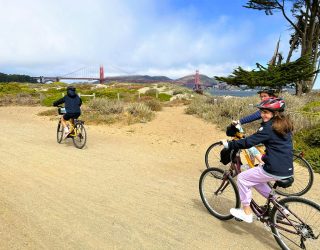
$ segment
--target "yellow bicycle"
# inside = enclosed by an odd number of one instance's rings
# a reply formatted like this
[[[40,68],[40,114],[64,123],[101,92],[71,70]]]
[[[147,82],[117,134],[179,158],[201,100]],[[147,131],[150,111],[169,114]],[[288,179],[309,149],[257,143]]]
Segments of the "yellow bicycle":
[[[78,119],[74,119],[74,120],[70,122],[68,120],[68,124],[70,131],[70,132],[67,137],[68,138],[72,138],[74,144],[76,148],[81,149],[85,146],[87,140],[87,136],[86,131],[84,125],[84,121]],[[61,143],[63,139],[63,127],[61,122],[60,118],[57,127],[57,143]],[[65,109],[62,106],[58,106],[58,111],[59,115],[62,115],[66,113]]]
[[[294,182],[291,187],[285,189],[278,186],[275,191],[279,194],[285,196],[301,196],[309,191],[313,184],[314,176],[313,171],[311,166],[308,162],[303,156],[303,152],[299,152],[294,150],[293,154],[294,176]],[[230,164],[224,165],[220,160],[220,152],[224,147],[220,141],[210,145],[206,151],[205,156],[205,163],[207,168],[215,167],[219,168],[223,170],[229,170]],[[242,164],[243,165],[247,164],[250,167],[254,167],[256,164],[255,159],[252,154],[250,149],[241,150],[241,154],[240,156]],[[245,137],[242,127],[237,125],[237,128],[234,132],[232,136],[232,140],[237,140]],[[259,145],[255,147],[260,153],[264,153],[264,145]],[[274,183],[269,183],[271,187]]]

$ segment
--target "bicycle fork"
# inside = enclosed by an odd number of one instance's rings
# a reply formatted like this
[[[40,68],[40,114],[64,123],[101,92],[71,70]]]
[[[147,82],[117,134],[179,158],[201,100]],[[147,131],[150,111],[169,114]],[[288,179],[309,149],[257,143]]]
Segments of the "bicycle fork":
[[[215,195],[221,194],[226,188],[229,184],[230,182],[225,179],[224,178],[220,186],[217,190],[217,191],[214,192]]]

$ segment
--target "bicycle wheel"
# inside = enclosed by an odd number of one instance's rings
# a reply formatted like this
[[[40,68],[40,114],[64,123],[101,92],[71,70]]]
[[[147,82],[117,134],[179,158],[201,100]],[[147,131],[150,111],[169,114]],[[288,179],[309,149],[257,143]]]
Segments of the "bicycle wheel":
[[[311,165],[303,158],[299,155],[294,154],[293,158],[294,172],[294,181],[291,187],[285,188],[277,187],[275,191],[279,194],[285,196],[301,196],[308,192],[312,186],[314,177],[313,171]],[[271,187],[274,183],[275,182],[270,182],[269,184]]]
[[[57,128],[57,142],[60,143],[61,143],[61,142],[63,138],[63,127],[61,123],[61,121],[59,121]]]
[[[240,200],[238,191],[235,183],[231,176],[224,177],[224,171],[218,168],[207,168],[201,175],[199,182],[199,190],[202,201],[210,213],[217,218],[221,220],[228,220],[234,218],[230,213],[231,208],[240,208]]]
[[[228,170],[229,168],[229,164],[225,165],[224,164],[220,162],[220,153],[223,148],[224,148],[222,143],[221,142],[217,142],[210,145],[205,154],[205,163],[207,168],[215,167],[220,168],[224,170]]]
[[[72,137],[74,145],[79,149],[81,149],[85,146],[87,138],[86,131],[82,123],[76,123],[74,128],[75,134],[76,135]]]
[[[271,215],[271,229],[273,233],[275,239],[282,249],[319,249],[320,243],[320,206],[314,202],[308,200],[301,197],[287,197],[279,201],[279,204],[285,208],[287,212],[286,214],[287,218],[284,217],[280,211],[276,206],[272,208]]]

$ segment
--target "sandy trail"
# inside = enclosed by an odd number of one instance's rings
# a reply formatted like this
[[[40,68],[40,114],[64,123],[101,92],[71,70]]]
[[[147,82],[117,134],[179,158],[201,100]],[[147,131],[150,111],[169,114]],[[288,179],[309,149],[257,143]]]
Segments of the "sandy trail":
[[[264,229],[261,223],[250,225],[232,220],[226,222],[220,221],[209,214],[203,205],[199,196],[198,185],[199,177],[204,168],[204,153],[209,144],[226,136],[214,126],[194,117],[183,114],[184,107],[167,108],[157,114],[156,119],[149,123],[126,126],[117,125],[109,126],[86,126],[88,135],[87,146],[82,150],[76,149],[70,140],[60,145],[55,141],[56,122],[36,115],[43,107],[1,107],[0,172],[0,249],[274,249],[278,247],[271,234]],[[314,187],[307,196],[319,202],[319,175],[316,175]]]

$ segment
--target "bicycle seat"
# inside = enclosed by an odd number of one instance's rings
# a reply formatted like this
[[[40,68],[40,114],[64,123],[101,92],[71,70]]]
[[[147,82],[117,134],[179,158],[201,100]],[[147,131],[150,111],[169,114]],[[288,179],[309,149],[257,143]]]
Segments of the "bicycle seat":
[[[275,182],[275,185],[280,187],[285,188],[290,187],[294,181],[294,178],[293,177],[289,177],[289,178],[278,180]]]

